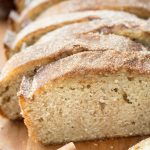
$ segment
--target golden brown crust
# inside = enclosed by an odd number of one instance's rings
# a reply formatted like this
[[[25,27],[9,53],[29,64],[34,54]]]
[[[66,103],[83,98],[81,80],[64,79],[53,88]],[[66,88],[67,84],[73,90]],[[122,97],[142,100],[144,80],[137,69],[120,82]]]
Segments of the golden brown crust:
[[[111,74],[115,73],[119,71],[126,72],[134,74],[140,74],[148,76],[150,76],[150,54],[144,53],[145,52],[127,51],[119,51],[110,50],[102,52],[102,51],[87,52],[83,52],[70,56],[47,65],[44,67],[40,68],[29,84],[29,81],[27,85],[26,79],[23,80],[19,94],[20,95],[24,97],[24,99],[32,99],[36,93],[38,94],[40,89],[46,87],[54,81],[56,80],[63,79],[69,77],[73,77],[77,75],[77,74],[81,74],[82,75],[90,72],[94,74],[94,73],[99,74]]]
[[[61,3],[51,8],[44,12],[41,16],[42,17],[50,15],[57,14],[65,13],[78,11],[93,10],[108,9],[117,10],[121,10],[133,13],[140,17],[145,18],[149,18],[150,16],[150,1],[148,0],[106,0],[86,0],[86,4],[84,0],[70,0]]]
[[[93,50],[97,50],[104,51],[110,49],[114,50],[118,50],[143,51],[147,51],[147,49],[145,48],[140,44],[134,42],[124,37],[115,35],[101,35],[97,33],[93,34],[94,33],[82,35],[80,32],[77,34],[67,34],[63,32],[58,36],[54,37],[54,36],[47,42],[42,44],[38,44],[34,46],[32,46],[25,50],[20,52],[15,55],[7,62],[2,71],[0,77],[0,82],[4,82],[4,81],[9,79],[16,74],[25,70],[29,67],[36,66],[40,66],[67,56],[76,53],[83,51]]]
[[[31,2],[30,3],[22,12],[20,16],[16,19],[10,18],[13,25],[13,30],[18,31],[22,28],[27,24],[31,21],[29,20],[34,20],[40,13],[52,5],[57,3],[61,1],[59,0],[35,0]]]
[[[52,39],[52,38],[56,36],[59,37],[60,34],[62,37],[62,33],[67,35],[79,33],[87,33],[92,31],[93,32],[99,32],[103,34],[109,34],[113,33],[129,37],[134,39],[135,38],[140,40],[140,38],[144,35],[144,37],[143,41],[144,40],[148,40],[149,38],[148,39],[150,32],[150,26],[149,21],[143,22],[143,26],[141,23],[140,27],[137,24],[139,23],[135,23],[135,20],[133,23],[129,23],[129,21],[132,17],[129,19],[130,18],[125,18],[126,21],[126,19],[128,20],[125,24],[121,26],[122,21],[123,22],[122,18],[120,21],[119,16],[117,21],[116,19],[116,26],[114,25],[115,23],[114,19],[111,17],[111,13],[109,16],[113,19],[104,20],[107,22],[101,22],[101,20],[96,19],[87,23],[83,23],[70,25],[64,27],[56,30],[54,32],[50,32],[45,35],[42,36],[36,43],[36,44],[40,43],[47,42]],[[134,38],[132,37],[134,34],[129,34],[128,36],[128,30],[125,29],[129,29],[132,28],[132,33],[136,33],[138,30],[138,33],[140,33],[138,28],[141,28],[141,29],[139,30],[144,31],[143,33],[142,36],[137,35],[137,38],[135,34]],[[122,31],[125,30],[125,32],[118,33],[120,32],[118,31]],[[147,34],[147,38],[145,38],[145,37]],[[144,32],[146,33],[145,36],[144,33]],[[118,27],[117,25],[118,23]],[[147,43],[149,43],[148,41]]]
[[[103,22],[103,24],[106,23],[104,19],[108,19],[110,20],[109,22],[115,25],[120,24],[130,24],[127,26],[139,26],[139,28],[142,27],[141,30],[142,30],[145,25],[146,27],[147,22],[144,20],[140,19],[133,15],[126,13],[118,11],[109,11],[105,10],[107,11],[96,11],[78,12],[53,16],[42,18],[30,24],[18,33],[16,38],[13,44],[12,45],[12,49],[19,49],[22,44],[23,43],[27,43],[27,37],[29,41],[30,40],[35,39],[35,34],[37,34],[41,35],[45,33],[53,30],[64,25],[69,24],[81,22],[85,22],[96,19],[101,19]],[[20,43],[20,47],[16,45]],[[109,25],[104,25],[107,26]]]
[[[103,32],[114,33],[123,35],[128,36],[147,45],[150,43],[150,39],[146,37],[150,34],[150,28],[147,21],[140,19],[133,15],[126,13],[122,12],[108,11],[88,11],[90,12],[75,13],[50,17],[45,18],[34,22],[29,25],[24,29],[16,36],[15,41],[12,41],[9,45],[10,49],[7,49],[8,53],[15,53],[20,50],[21,46],[24,44],[28,45],[32,44],[39,38],[44,34],[49,31],[51,31],[66,24],[70,24],[78,22],[86,22],[90,20],[98,20],[90,26],[96,29],[94,30],[99,30],[99,32]],[[6,42],[10,39],[10,35],[4,44],[6,45],[10,42]],[[135,34],[141,34],[143,35],[141,36],[137,35],[137,38]],[[134,34],[130,34],[129,32],[133,32]],[[71,28],[70,32],[74,31]],[[83,28],[83,33],[85,29]],[[48,39],[50,38],[45,38]]]

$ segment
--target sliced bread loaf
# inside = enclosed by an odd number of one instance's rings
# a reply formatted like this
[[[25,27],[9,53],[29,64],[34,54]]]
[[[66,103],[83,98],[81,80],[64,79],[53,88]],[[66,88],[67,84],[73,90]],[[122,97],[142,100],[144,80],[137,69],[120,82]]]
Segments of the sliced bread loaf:
[[[87,12],[79,12],[62,15],[59,15],[51,17],[47,17],[43,19],[39,20],[36,21],[30,24],[25,28],[15,37],[11,37],[10,34],[6,35],[5,42],[6,52],[7,58],[9,58],[15,53],[19,51],[20,51],[21,47],[28,46],[29,46],[35,43],[40,37],[48,32],[49,32],[65,25],[70,24],[82,22],[88,22],[92,20],[97,20],[95,24],[95,28],[99,28],[99,31],[109,32],[129,37],[150,47],[150,26],[148,23],[148,21],[140,19],[135,16],[128,13],[115,11],[89,11]],[[9,39],[13,39],[12,41]]]
[[[130,51],[117,51],[110,50],[102,52],[103,51],[83,52],[61,59],[46,66],[38,70],[38,71],[34,77],[24,77],[19,94],[20,96],[20,106],[30,135],[35,141],[39,141],[45,144],[59,143],[71,141],[79,141],[115,137],[121,137],[150,134],[150,130],[149,126],[150,122],[150,95],[149,91],[150,85],[150,55],[144,52]]]
[[[66,13],[78,11],[95,10],[109,9],[110,10],[117,10],[126,11],[134,14],[140,17],[145,18],[149,18],[150,16],[150,1],[148,0],[86,0],[86,3],[85,0],[70,0],[68,1],[62,2],[59,4],[52,7],[48,9],[39,16],[41,17],[48,16],[50,15]]]
[[[78,34],[72,35],[67,34],[62,32],[58,37],[56,36],[51,39],[47,42],[42,44],[38,44],[27,49],[15,55],[8,61],[4,67],[0,76],[0,109],[3,115],[12,120],[16,119],[21,116],[20,115],[20,111],[18,103],[17,93],[19,89],[23,74],[24,75],[30,75],[30,76],[34,75],[37,69],[38,68],[42,66],[55,61],[73,54],[78,53],[84,51],[88,51],[92,50],[99,51],[111,50],[132,51],[146,51],[148,52],[146,48],[144,48],[141,44],[137,43],[134,42],[124,37],[119,36],[115,35],[99,35],[99,33],[94,33],[96,34],[91,33],[83,35]]]

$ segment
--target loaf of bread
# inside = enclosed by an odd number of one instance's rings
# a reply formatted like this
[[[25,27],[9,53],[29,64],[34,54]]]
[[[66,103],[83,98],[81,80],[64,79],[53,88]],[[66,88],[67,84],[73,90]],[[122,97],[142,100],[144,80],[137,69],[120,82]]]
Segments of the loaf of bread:
[[[150,148],[150,138],[146,139],[137,144],[129,149],[130,150],[149,150]]]
[[[114,50],[100,51],[91,51],[92,49],[88,52],[82,52],[59,60],[49,64],[38,70],[34,77],[25,77],[22,82],[20,91],[18,95],[20,95],[20,104],[25,121],[28,128],[29,134],[34,140],[46,144],[59,143],[71,141],[79,141],[115,137],[121,137],[150,134],[150,130],[149,126],[150,122],[149,117],[150,113],[149,109],[150,103],[150,96],[149,92],[150,82],[149,78],[150,72],[150,53],[131,51],[118,51]]]
[[[123,0],[86,0],[86,3],[85,0],[70,0],[63,2],[61,2],[61,0],[38,0],[31,2],[29,6],[23,11],[19,17],[11,17],[11,20],[12,28],[14,31],[18,31],[26,25],[32,20],[35,20],[40,14],[40,18],[44,18],[43,17],[52,15],[56,14],[60,14],[78,11],[95,10],[99,10],[106,9],[126,11],[137,15],[138,16],[145,18],[149,18],[150,16],[150,1],[148,0]],[[49,7],[57,3],[60,2],[60,4],[53,6],[55,7]]]
[[[148,19],[150,16],[150,0],[65,0],[16,0],[18,11],[11,13],[10,18],[12,29],[5,37],[6,54],[9,59],[2,70],[0,76],[0,113],[5,117],[11,120],[22,119],[23,115],[30,136],[33,140],[46,144],[50,144],[98,139],[116,137],[123,137],[139,135],[146,135],[150,134],[150,120],[148,116],[150,115],[150,96],[149,92],[150,60],[150,23]],[[70,148],[76,149],[72,143],[61,149]]]
[[[52,36],[48,42],[35,45],[15,55],[8,61],[4,67],[0,76],[0,109],[2,114],[8,118],[13,120],[21,117],[20,115],[20,111],[18,103],[17,93],[19,90],[20,84],[23,76],[26,75],[30,75],[30,76],[34,75],[37,69],[42,66],[55,61],[73,54],[82,52],[83,51],[93,51],[91,50],[100,51],[112,50],[131,51],[139,51],[148,52],[148,50],[140,44],[132,41],[127,38],[121,36],[113,35],[100,35],[97,33],[92,33],[82,35],[81,33],[72,35],[68,33],[61,31],[63,32],[59,32],[58,36]],[[78,27],[80,28],[80,24],[79,23]]]
[[[150,35],[149,37],[150,32],[150,28],[148,28],[148,21],[143,20],[138,18],[135,16],[128,13],[116,11],[88,11],[86,12],[79,12],[62,15],[60,15],[49,17],[44,18],[36,21],[30,24],[16,35],[16,37],[11,37],[10,34],[6,35],[5,42],[6,52],[7,58],[10,58],[12,55],[21,50],[21,47],[29,46],[34,44],[39,38],[48,32],[49,32],[66,25],[80,22],[87,22],[93,20],[99,20],[96,24],[99,29],[99,31],[104,30],[112,30],[106,32],[112,32],[119,35],[123,35],[142,43],[147,46],[150,47]],[[10,39],[13,39],[10,44]]]

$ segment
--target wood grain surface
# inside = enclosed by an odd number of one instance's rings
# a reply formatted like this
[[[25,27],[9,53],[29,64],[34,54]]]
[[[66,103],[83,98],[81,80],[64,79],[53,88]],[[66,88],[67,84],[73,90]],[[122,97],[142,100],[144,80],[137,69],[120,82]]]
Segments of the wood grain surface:
[[[62,146],[63,145],[51,146],[42,146],[41,144],[32,142],[32,140],[28,137],[26,128],[22,121],[15,121],[13,122],[6,119],[0,117],[0,150],[55,150],[58,148]],[[87,142],[75,143],[76,146],[78,150],[127,150],[129,147],[143,139],[147,137],[146,136],[144,137],[139,137],[121,138],[115,139],[103,140]],[[3,38],[6,28],[7,28],[6,23],[2,22],[0,22],[0,67],[1,69],[5,62],[4,52],[2,44]]]

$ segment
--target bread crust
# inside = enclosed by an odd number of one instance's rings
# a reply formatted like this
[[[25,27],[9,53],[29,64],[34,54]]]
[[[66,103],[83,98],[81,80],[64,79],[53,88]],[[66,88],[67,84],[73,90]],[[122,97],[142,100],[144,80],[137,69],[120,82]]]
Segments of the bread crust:
[[[40,17],[42,17],[55,14],[60,14],[65,13],[78,11],[95,10],[100,10],[105,9],[126,11],[137,15],[138,16],[144,18],[149,18],[150,16],[150,1],[148,0],[106,0],[86,0],[86,4],[84,0],[72,0],[68,1],[62,2],[61,3],[55,6],[42,13]]]
[[[106,51],[82,52],[81,53],[70,56],[47,65],[46,66],[39,69],[36,74],[32,80],[31,84],[27,84],[30,83],[25,81],[27,80],[23,80],[22,87],[19,94],[25,97],[25,99],[32,99],[36,93],[37,92],[44,88],[44,86],[45,86],[53,81],[57,80],[60,78],[65,78],[70,77],[74,75],[80,74],[84,74],[84,72],[94,72],[100,74],[105,74],[107,73],[112,74],[122,70],[129,73],[149,76],[150,74],[149,62],[150,58],[150,53],[148,54],[144,52],[128,51],[118,51],[110,50]],[[51,74],[49,73],[52,72]]]
[[[143,36],[145,37],[147,35],[147,39],[146,37],[145,40],[150,39],[148,38],[150,33],[149,29],[149,21],[146,21],[141,27],[141,31],[143,31],[147,34],[144,35],[143,34],[139,36],[139,34],[135,35],[133,39],[132,35],[137,31],[138,31],[139,26],[134,25],[134,30],[132,27],[133,24],[126,23],[123,25],[119,24],[123,21],[121,21],[117,23],[116,22],[116,26],[114,25],[111,26],[111,22],[114,22],[110,20],[109,19],[107,25],[102,23],[102,27],[101,24],[101,20],[95,19],[95,20],[85,23],[75,24],[66,26],[62,28],[58,29],[53,32],[50,32],[44,35],[37,41],[35,45],[40,43],[47,42],[52,39],[52,37],[58,36],[63,34],[62,33],[67,35],[79,33],[88,33],[92,31],[93,32],[100,32],[102,34],[110,34],[112,33],[121,35],[129,37],[134,40],[135,39],[143,37]],[[134,33],[128,35],[126,29],[129,29],[132,28],[132,32]],[[115,33],[115,31],[121,31],[125,30],[126,31],[122,33]],[[118,23],[119,26],[117,26]],[[113,29],[114,27],[114,31]],[[111,18],[111,15],[110,16]],[[128,21],[128,18],[127,19]],[[137,38],[136,37],[137,35]]]
[[[124,35],[128,37],[130,37],[149,46],[148,44],[150,43],[150,39],[148,38],[150,33],[150,28],[148,23],[149,22],[144,20],[140,19],[133,15],[126,13],[122,12],[108,11],[91,11],[87,12],[80,12],[63,15],[60,15],[51,17],[47,17],[43,19],[35,21],[22,30],[16,37],[15,40],[11,42],[11,45],[9,42],[10,47],[6,49],[9,58],[12,54],[17,52],[20,51],[22,45],[25,44],[28,46],[34,43],[41,36],[46,33],[56,29],[62,26],[69,24],[84,22],[87,22],[91,20],[100,20],[95,24],[95,28],[99,28],[99,32],[104,32],[103,28],[109,33],[114,33]],[[5,42],[5,45],[9,45],[7,44],[8,42],[6,41],[10,41],[11,36],[6,36],[8,37]],[[129,33],[133,31],[133,34]],[[140,34],[142,35],[137,35]]]

